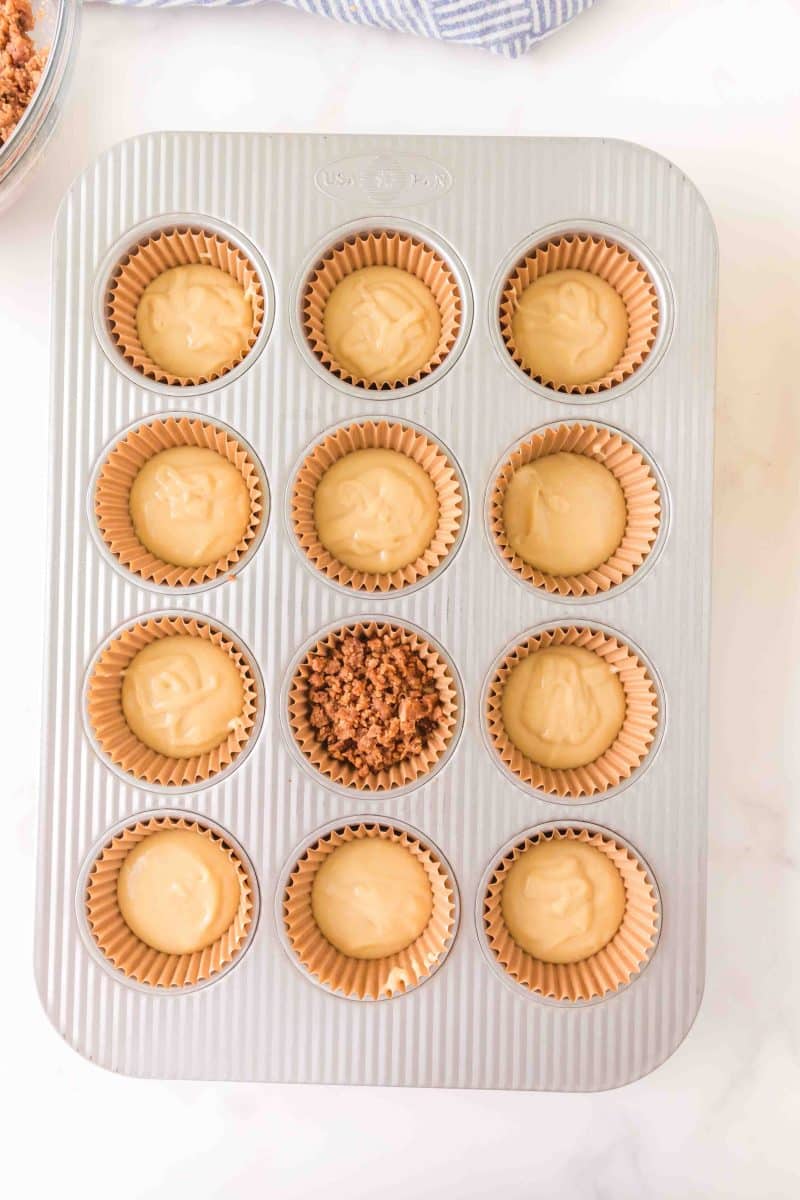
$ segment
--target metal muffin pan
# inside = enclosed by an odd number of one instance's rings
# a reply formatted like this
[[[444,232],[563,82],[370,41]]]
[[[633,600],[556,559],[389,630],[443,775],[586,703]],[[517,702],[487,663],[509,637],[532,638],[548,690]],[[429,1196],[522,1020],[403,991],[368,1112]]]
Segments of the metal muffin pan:
[[[658,1066],[682,1041],[699,1007],[704,975],[709,590],[717,252],[713,223],[697,190],[670,162],[634,144],[593,140],[180,133],[139,136],[106,152],[70,189],[57,216],[53,258],[53,367],[48,626],[37,899],[36,974],[43,1005],[56,1028],[81,1054],[111,1069],[140,1076],[593,1091],[629,1082]],[[483,881],[504,848],[538,825],[592,822],[636,849],[657,886],[661,915],[658,942],[644,970],[624,989],[588,1005],[550,1005],[491,968],[479,923],[462,922],[446,960],[424,986],[384,1003],[350,1003],[321,989],[286,955],[279,923],[260,920],[247,949],[212,986],[172,993],[131,986],[90,951],[79,894],[89,852],[123,823],[167,806],[218,825],[244,849],[265,905],[279,906],[285,866],[310,839],[366,810],[374,820],[411,829],[446,857],[463,906],[480,911]],[[462,542],[425,586],[376,596],[331,586],[301,560],[286,520],[271,519],[261,542],[231,581],[191,594],[147,587],[99,549],[86,493],[102,450],[131,424],[150,416],[184,411],[220,422],[253,448],[266,473],[273,504],[285,495],[302,450],[333,426],[377,414],[421,426],[443,442],[464,476],[469,513]],[[95,755],[83,724],[85,674],[96,649],[124,621],[187,608],[234,631],[261,671],[265,708],[262,732],[231,770],[188,792],[140,787]],[[493,761],[482,731],[482,687],[494,659],[531,628],[575,622],[609,628],[644,650],[663,700],[657,743],[626,787],[569,804],[518,786]],[[564,602],[517,581],[497,560],[485,527],[484,498],[503,450],[544,424],[598,419],[633,440],[656,467],[670,515],[655,552],[629,581],[600,597]],[[328,786],[289,748],[282,709],[288,668],[314,632],[369,615],[419,627],[444,649],[461,684],[463,728],[444,765],[412,788],[372,794]],[[236,370],[200,390],[152,384],[107,351],[98,304],[115,261],[145,231],[183,221],[223,231],[248,249],[267,283],[264,340]],[[655,281],[663,319],[650,357],[624,384],[594,396],[571,396],[541,388],[515,367],[496,329],[497,296],[506,270],[544,235],[588,230],[613,238],[639,255]],[[440,368],[408,388],[378,391],[354,388],[330,375],[298,342],[300,293],[310,265],[345,232],[368,228],[412,231],[445,256],[461,287],[464,309],[460,339]]]

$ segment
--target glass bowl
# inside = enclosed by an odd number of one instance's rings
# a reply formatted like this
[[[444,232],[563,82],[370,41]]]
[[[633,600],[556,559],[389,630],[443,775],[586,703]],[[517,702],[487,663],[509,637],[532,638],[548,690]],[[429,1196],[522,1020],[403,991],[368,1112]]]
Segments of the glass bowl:
[[[6,208],[19,194],[23,183],[40,157],[60,117],[77,47],[81,0],[34,0],[33,7],[35,25],[31,36],[37,47],[49,47],[47,62],[33,99],[10,137],[0,149],[0,211]]]

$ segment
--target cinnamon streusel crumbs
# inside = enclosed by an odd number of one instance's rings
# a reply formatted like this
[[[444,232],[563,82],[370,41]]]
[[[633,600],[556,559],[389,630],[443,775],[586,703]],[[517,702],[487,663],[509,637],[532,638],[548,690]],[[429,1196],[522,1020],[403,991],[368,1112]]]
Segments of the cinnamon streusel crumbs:
[[[47,58],[47,50],[38,50],[29,35],[34,26],[34,20],[29,0],[0,0],[0,147],[8,140],[22,117],[36,90]]]
[[[360,778],[392,766],[421,751],[441,718],[441,705],[434,674],[417,651],[405,643],[400,630],[391,630],[371,636],[362,631],[345,634],[341,641],[314,654],[310,659],[309,692],[311,706],[310,723],[330,756],[353,766]]]

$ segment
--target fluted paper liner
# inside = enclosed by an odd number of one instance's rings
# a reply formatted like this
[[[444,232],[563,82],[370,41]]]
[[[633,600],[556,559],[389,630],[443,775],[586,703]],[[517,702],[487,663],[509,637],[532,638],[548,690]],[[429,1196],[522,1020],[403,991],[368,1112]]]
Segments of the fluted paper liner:
[[[459,699],[456,685],[447,663],[437,649],[415,632],[396,622],[354,622],[327,633],[308,651],[296,669],[289,688],[288,713],[291,732],[300,750],[310,765],[323,776],[338,784],[358,790],[379,792],[405,786],[430,771],[447,749],[457,725]],[[422,751],[378,772],[370,772],[366,777],[359,777],[354,767],[332,757],[320,741],[310,722],[311,701],[309,695],[308,677],[311,672],[310,660],[326,648],[342,642],[346,634],[380,635],[389,632],[400,632],[403,643],[417,652],[433,673],[440,699],[442,711],[438,726],[432,731]]]
[[[643,663],[626,644],[607,634],[590,628],[563,626],[538,633],[515,647],[503,660],[489,685],[485,715],[492,744],[502,763],[523,782],[538,791],[576,799],[601,793],[616,786],[631,775],[647,756],[658,724],[658,700],[655,685]],[[502,717],[502,695],[505,684],[513,668],[527,656],[546,647],[571,645],[584,648],[593,652],[606,662],[619,677],[625,695],[625,715],[623,724],[614,742],[601,756],[585,766],[564,769],[547,767],[534,762],[515,746],[506,732]]]
[[[576,1002],[606,996],[626,984],[642,970],[654,948],[659,922],[659,907],[655,890],[644,867],[631,852],[608,835],[581,828],[565,828],[530,833],[500,861],[493,872],[483,901],[483,923],[490,950],[513,979],[536,994],[561,1001]],[[543,962],[522,949],[513,939],[504,921],[502,910],[502,892],[509,869],[527,849],[539,842],[550,840],[574,840],[595,847],[611,860],[621,875],[625,891],[625,906],[621,924],[611,941],[594,955],[574,963],[556,964]]]
[[[295,479],[291,501],[292,522],[298,542],[314,566],[332,580],[357,591],[380,592],[404,589],[436,570],[452,549],[458,536],[464,511],[464,499],[457,474],[451,462],[437,444],[418,430],[394,421],[363,421],[339,428],[320,441],[305,459]],[[374,448],[389,449],[404,454],[423,468],[435,487],[439,510],[437,525],[429,546],[415,561],[392,572],[370,573],[349,567],[333,556],[320,542],[314,518],[314,504],[316,488],[325,472],[337,461],[353,451]]]
[[[192,819],[159,817],[138,820],[109,841],[95,860],[88,877],[85,898],[86,917],[93,938],[102,953],[124,976],[156,988],[182,988],[208,980],[234,959],[244,944],[253,919],[253,887],[247,870],[236,853],[218,833]],[[156,950],[139,939],[126,924],[119,907],[117,892],[118,877],[125,858],[135,846],[150,835],[165,830],[194,831],[214,842],[236,866],[240,885],[240,902],[233,922],[223,935],[207,947],[190,954],[178,955]]]
[[[455,921],[454,889],[445,867],[430,848],[403,830],[382,824],[360,824],[335,830],[309,847],[293,868],[286,886],[283,901],[283,915],[286,932],[294,953],[308,972],[323,985],[346,996],[361,999],[377,999],[405,992],[418,985],[437,967],[447,953],[453,937]],[[430,920],[418,938],[402,951],[380,959],[366,960],[345,956],[325,939],[313,916],[311,900],[312,887],[319,867],[337,847],[360,838],[378,838],[401,844],[422,864],[431,887],[433,904]]]
[[[500,301],[499,320],[502,337],[515,363],[528,375],[544,386],[566,393],[583,395],[599,393],[624,381],[645,361],[655,343],[659,319],[659,308],[656,290],[647,270],[628,249],[605,238],[576,234],[556,237],[531,250],[515,267],[505,284]],[[613,286],[625,304],[628,320],[628,337],[622,356],[612,370],[602,377],[587,383],[570,385],[534,373],[526,364],[515,343],[512,321],[521,293],[538,278],[561,269],[577,269],[590,272]]]
[[[235,573],[236,565],[255,539],[263,519],[265,499],[258,470],[247,451],[222,428],[196,419],[170,417],[157,418],[127,433],[116,445],[101,468],[94,495],[94,508],[99,529],[105,544],[122,565],[145,580],[173,587],[186,587],[212,581],[221,575]],[[238,469],[247,487],[250,500],[250,518],[242,540],[224,557],[200,567],[186,567],[168,563],[151,553],[137,537],[130,514],[130,492],[135,479],[145,463],[161,451],[184,446],[214,450]]]
[[[176,616],[145,619],[130,625],[107,644],[97,660],[88,682],[86,700],[88,720],[100,747],[112,762],[135,779],[162,786],[166,789],[201,783],[217,774],[231,764],[245,747],[253,731],[257,706],[256,681],[243,651],[226,635],[209,623],[176,614]],[[243,683],[244,701],[240,722],[221,744],[211,750],[189,758],[179,758],[167,756],[147,746],[135,736],[127,724],[122,707],[122,684],[125,671],[136,654],[151,642],[170,636],[191,636],[209,640],[229,655],[239,669]]]
[[[495,480],[490,501],[489,521],[492,535],[503,559],[510,569],[535,587],[564,596],[592,596],[610,589],[632,575],[651,551],[658,535],[661,517],[661,499],[656,479],[649,465],[638,450],[621,435],[605,428],[576,422],[545,429],[522,441],[505,461]],[[622,488],[626,504],[627,518],[622,541],[608,560],[588,572],[568,576],[547,574],[528,563],[513,550],[506,536],[503,511],[507,487],[516,471],[538,459],[563,452],[579,454],[595,460],[610,470]]]
[[[424,378],[443,362],[454,346],[460,330],[462,317],[462,299],[457,282],[449,266],[436,251],[419,239],[408,234],[382,230],[354,234],[332,247],[315,267],[305,286],[302,299],[303,328],[312,352],[325,367],[345,382],[365,389],[384,390],[407,386]],[[392,266],[408,271],[428,287],[437,303],[441,319],[441,332],[436,350],[430,361],[414,374],[392,382],[377,383],[352,374],[335,359],[327,343],[324,328],[324,311],[332,291],[349,274],[368,266]]]
[[[206,383],[223,376],[243,361],[254,345],[264,321],[265,299],[259,274],[242,249],[219,234],[199,227],[169,227],[143,238],[127,252],[114,269],[108,286],[104,307],[110,337],[127,362],[149,379],[173,386],[192,386]],[[243,288],[253,310],[253,328],[245,351],[215,371],[203,376],[177,376],[164,369],[150,358],[142,347],[137,328],[136,315],[139,302],[145,289],[157,276],[174,267],[198,263],[219,268],[234,278]]]

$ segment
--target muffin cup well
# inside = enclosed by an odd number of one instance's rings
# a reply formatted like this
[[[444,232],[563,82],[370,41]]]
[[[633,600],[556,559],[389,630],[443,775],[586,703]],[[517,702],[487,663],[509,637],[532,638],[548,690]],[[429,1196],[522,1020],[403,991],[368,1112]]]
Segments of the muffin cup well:
[[[608,238],[581,233],[555,236],[530,250],[516,265],[508,277],[502,290],[498,316],[501,335],[509,353],[519,368],[542,386],[567,394],[588,395],[602,392],[623,382],[643,364],[655,344],[660,317],[657,290],[644,265],[624,246]],[[628,319],[628,337],[621,359],[606,375],[584,384],[569,385],[538,375],[526,365],[514,339],[512,322],[520,297],[525,289],[542,276],[563,269],[578,269],[594,274],[615,288],[625,305]]]
[[[659,723],[659,698],[655,683],[647,668],[634,651],[623,641],[596,627],[564,625],[536,632],[515,646],[504,656],[489,681],[485,696],[485,720],[489,743],[505,769],[532,790],[561,799],[578,799],[597,796],[621,784],[641,765],[651,751]],[[513,668],[529,655],[550,646],[576,646],[590,650],[607,663],[618,676],[624,691],[626,709],[623,724],[614,742],[602,755],[587,765],[568,769],[546,767],[532,761],[515,746],[506,732],[502,717],[502,691]]]
[[[492,956],[509,977],[534,994],[560,1002],[577,1003],[608,996],[627,984],[640,973],[653,954],[660,928],[660,906],[655,886],[646,867],[630,849],[609,832],[578,826],[535,829],[520,839],[493,867],[482,901],[482,920],[485,936]],[[527,849],[544,840],[574,840],[592,846],[607,855],[622,876],[625,892],[625,908],[619,929],[607,945],[590,957],[574,963],[554,964],[541,961],[524,950],[513,940],[503,918],[502,893],[508,871]]]
[[[461,328],[464,304],[456,277],[440,253],[412,234],[382,229],[376,229],[349,235],[329,249],[315,267],[305,283],[301,300],[303,333],[313,354],[319,362],[342,381],[356,387],[378,391],[406,387],[421,380],[439,366],[453,350]],[[360,269],[372,266],[388,266],[400,268],[415,276],[429,288],[439,309],[441,324],[440,338],[435,353],[428,363],[412,375],[393,382],[377,383],[351,373],[336,360],[327,344],[324,328],[324,311],[333,290],[345,277]]]
[[[383,792],[409,788],[438,768],[455,746],[463,717],[461,694],[455,671],[439,649],[421,632],[406,623],[367,618],[336,626],[323,633],[309,645],[291,671],[286,694],[286,713],[289,735],[302,763],[321,777],[321,781],[339,789],[364,792]],[[347,634],[380,635],[389,632],[400,632],[403,643],[418,653],[433,672],[442,709],[438,725],[419,754],[412,755],[385,769],[360,777],[352,765],[332,757],[320,741],[310,722],[309,676],[311,672],[311,661],[315,655],[342,642]]]
[[[218,974],[239,955],[247,940],[254,920],[254,883],[247,868],[237,853],[220,834],[190,817],[142,817],[125,827],[108,841],[96,857],[87,875],[84,898],[84,913],[92,939],[102,954],[125,977],[154,988],[175,989],[199,985]],[[190,954],[178,955],[156,950],[139,939],[126,924],[119,907],[117,892],[119,872],[128,853],[146,837],[165,830],[195,831],[219,845],[236,867],[240,885],[240,901],[234,921],[225,933],[208,947]]]
[[[336,584],[357,591],[385,593],[409,588],[431,575],[456,548],[466,516],[466,495],[460,476],[449,455],[433,438],[420,429],[400,422],[375,419],[357,422],[332,430],[309,451],[295,476],[290,499],[291,521],[298,545],[315,568]],[[390,573],[368,573],[347,566],[333,556],[320,542],[314,518],[314,505],[316,488],[326,471],[337,461],[353,451],[376,448],[393,450],[406,455],[426,471],[436,491],[439,509],[437,525],[429,546],[415,561]]]
[[[235,572],[237,565],[252,547],[268,517],[268,501],[260,470],[251,453],[224,428],[195,416],[177,414],[154,418],[127,431],[108,453],[97,475],[91,501],[100,535],[107,548],[120,565],[146,582],[177,588],[199,586]],[[246,484],[250,500],[250,518],[243,538],[225,557],[200,567],[183,567],[165,562],[150,552],[137,537],[130,514],[130,493],[136,476],[147,461],[162,451],[183,446],[198,447],[215,451],[237,468]]]
[[[100,751],[121,772],[145,784],[170,790],[203,785],[235,762],[243,753],[254,736],[259,715],[258,679],[247,655],[228,634],[214,624],[194,615],[164,614],[127,625],[107,642],[90,669],[86,689],[86,714],[88,725]],[[137,653],[151,642],[172,636],[191,636],[208,640],[227,653],[240,671],[245,698],[240,723],[218,747],[190,758],[178,758],[167,756],[147,746],[134,735],[126,722],[122,707],[122,684],[125,671]]]
[[[496,474],[489,498],[488,517],[491,535],[503,563],[520,578],[533,586],[562,597],[590,597],[607,592],[632,576],[650,554],[659,535],[664,505],[658,482],[650,465],[639,450],[622,434],[606,426],[576,422],[549,426],[533,432],[508,455]],[[575,575],[553,575],[545,573],[525,561],[511,547],[506,536],[503,511],[506,491],[516,471],[538,459],[564,452],[581,454],[602,464],[614,475],[624,494],[627,518],[622,541],[610,558],[593,570]]]
[[[408,991],[422,982],[438,968],[452,944],[456,923],[455,885],[446,866],[433,850],[406,830],[388,823],[359,820],[359,824],[346,824],[321,837],[305,850],[290,872],[283,893],[281,910],[285,936],[297,960],[315,980],[328,989],[350,998],[372,1000],[391,997]],[[430,921],[418,938],[402,951],[380,959],[365,960],[345,956],[326,940],[313,918],[311,894],[317,870],[337,847],[360,838],[379,838],[401,844],[421,863],[431,886],[433,905]]]
[[[254,347],[265,320],[265,297],[259,273],[242,249],[219,233],[199,227],[180,225],[144,235],[119,261],[111,274],[104,300],[104,312],[110,340],[128,364],[148,379],[164,384],[180,387],[197,386],[222,377],[241,363]],[[236,280],[243,288],[253,310],[253,325],[246,350],[217,370],[201,376],[178,376],[163,369],[146,354],[139,337],[136,318],[138,304],[145,289],[157,276],[174,267],[198,263],[219,268]]]

